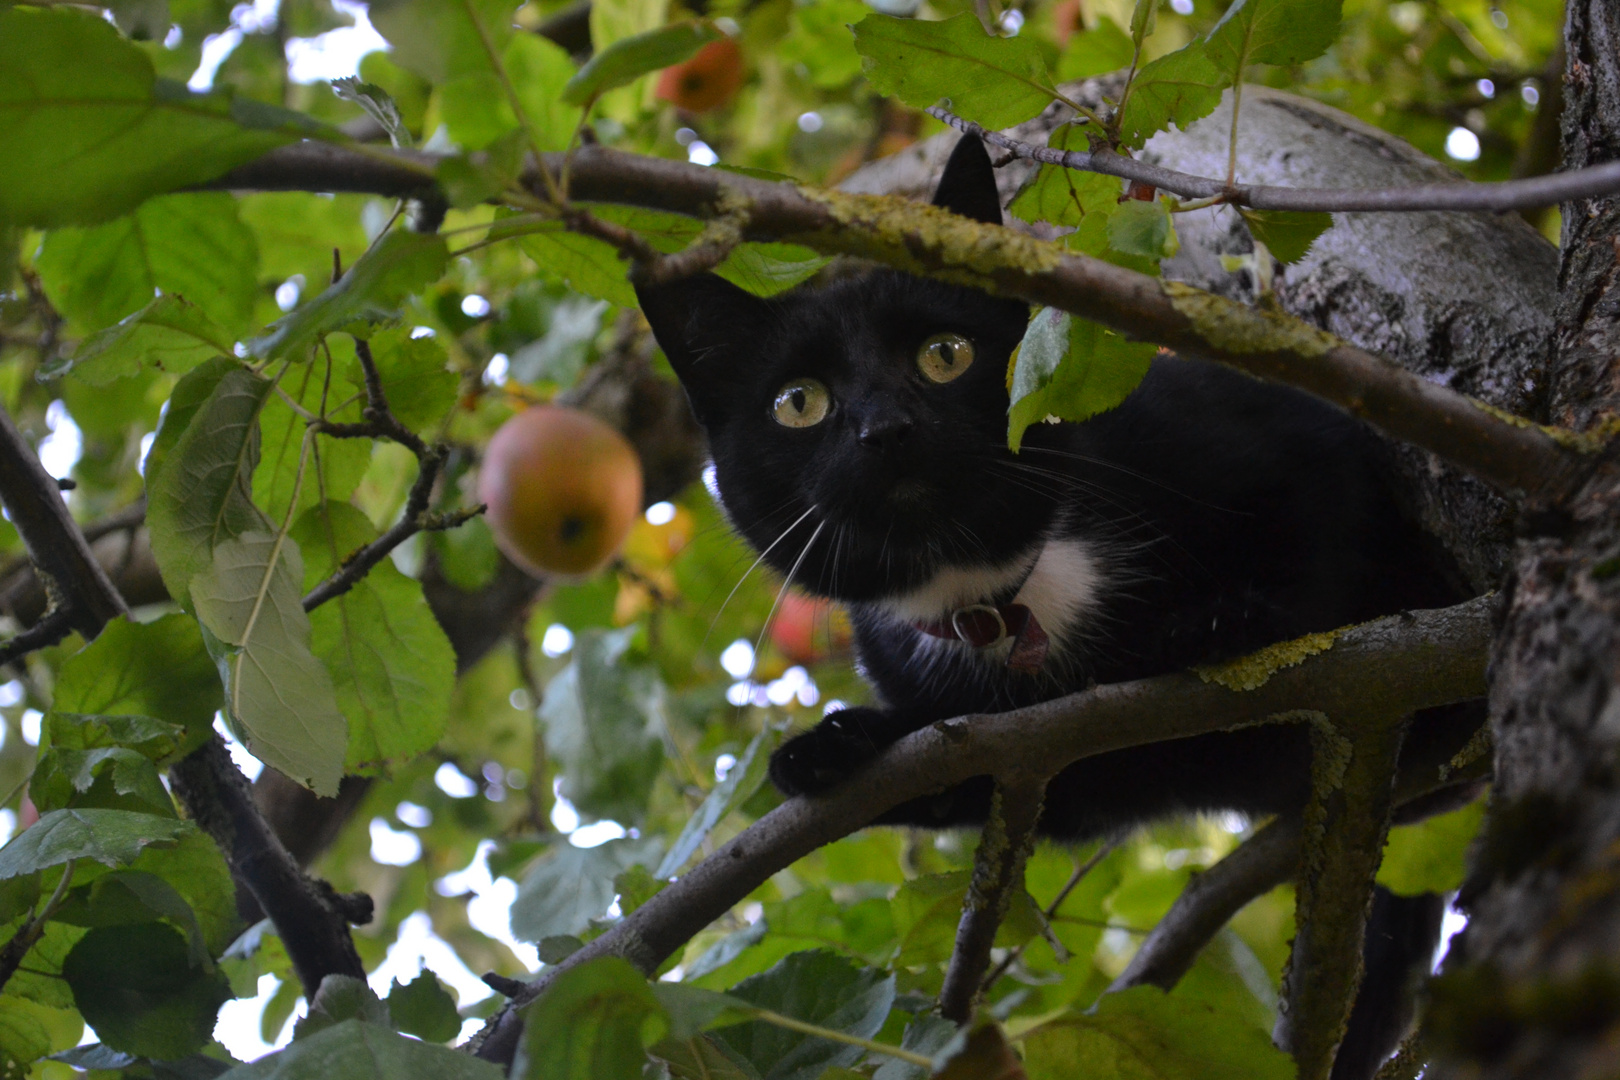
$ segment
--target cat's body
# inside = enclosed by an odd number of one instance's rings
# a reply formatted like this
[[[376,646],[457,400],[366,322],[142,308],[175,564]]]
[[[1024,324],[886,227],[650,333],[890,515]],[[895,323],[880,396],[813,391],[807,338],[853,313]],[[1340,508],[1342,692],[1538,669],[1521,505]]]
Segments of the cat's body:
[[[854,620],[858,661],[883,705],[837,711],[777,751],[771,777],[787,793],[824,791],[902,736],[944,717],[1014,708],[1099,684],[1176,671],[1314,631],[1461,599],[1438,555],[1401,513],[1381,478],[1378,442],[1363,426],[1311,397],[1214,366],[1161,355],[1140,387],[1120,407],[1080,424],[1034,425],[1016,456],[1006,448],[1007,362],[1028,321],[1025,304],[876,269],[765,301],[708,276],[640,292],[644,309],[710,438],[720,496],[732,523],[795,585],[846,603]],[[1262,815],[1301,807],[1309,788],[1309,746],[1303,730],[1283,724],[1119,751],[1072,764],[1048,788],[1041,830],[1060,839],[1086,839],[1169,815],[1211,809]],[[1001,221],[992,173],[978,140],[964,140],[948,167],[935,202],[983,221]],[[881,821],[941,827],[983,822],[992,786],[988,777],[895,809]],[[1428,927],[1434,904],[1409,915]]]

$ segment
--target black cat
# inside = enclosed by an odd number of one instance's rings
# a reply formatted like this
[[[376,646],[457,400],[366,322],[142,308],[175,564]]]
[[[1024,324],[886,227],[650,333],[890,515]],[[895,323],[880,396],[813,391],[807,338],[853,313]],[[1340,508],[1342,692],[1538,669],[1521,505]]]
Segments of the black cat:
[[[1163,353],[1122,406],[1080,424],[1035,424],[1016,455],[1006,448],[1008,359],[1028,325],[1026,304],[888,270],[868,270],[765,301],[710,275],[637,291],[644,311],[709,437],[720,498],[733,525],[796,585],[847,604],[854,624],[859,665],[884,705],[840,710],[783,746],[771,761],[771,779],[787,794],[823,792],[902,736],[945,717],[1014,708],[1102,683],[1160,674],[1402,610],[1449,605],[1464,598],[1442,556],[1400,512],[1381,478],[1378,442],[1361,424],[1308,395]],[[1072,765],[1050,783],[1040,828],[1057,839],[1088,839],[1165,816],[1226,809],[1258,816],[1300,808],[1309,792],[1309,741],[1298,725],[1220,733],[1100,755]],[[1433,950],[1439,901],[1381,897],[1369,939],[1369,984],[1399,985],[1408,968]],[[992,168],[980,141],[960,141],[940,181],[934,203],[981,222],[1002,222]],[[1367,1075],[1399,1035],[1398,993],[1375,1009],[1364,995],[1335,1076]],[[992,788],[988,777],[890,811],[881,822],[939,827],[982,823]]]

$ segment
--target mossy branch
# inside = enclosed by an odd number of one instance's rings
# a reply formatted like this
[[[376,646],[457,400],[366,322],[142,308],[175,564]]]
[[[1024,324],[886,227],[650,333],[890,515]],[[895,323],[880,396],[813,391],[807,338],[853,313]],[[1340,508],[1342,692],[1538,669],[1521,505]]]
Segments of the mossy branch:
[[[1304,389],[1366,420],[1392,436],[1435,453],[1506,493],[1551,497],[1569,489],[1586,470],[1589,446],[1572,435],[1506,419],[1463,395],[1432,383],[1281,312],[1253,308],[1043,243],[1008,228],[973,222],[930,206],[888,196],[854,196],[586,145],[570,157],[572,197],[665,210],[701,218],[740,221],[741,240],[797,242],[826,254],[860,255],[913,273],[956,282],[1071,312],[1137,339],[1154,341],[1189,357],[1221,362],[1259,377]],[[419,198],[432,193],[424,171],[437,160],[433,155],[395,151],[391,169],[380,150],[366,155],[308,142],[272,152],[208,185],[220,189],[355,191]],[[563,164],[561,155],[548,155],[530,174],[536,192]]]
[[[859,829],[895,805],[947,789],[974,776],[1041,777],[1082,758],[1121,749],[1254,724],[1306,708],[1331,716],[1404,715],[1422,708],[1479,697],[1485,693],[1485,660],[1490,638],[1490,600],[1484,598],[1450,608],[1387,618],[1340,631],[1332,648],[1277,671],[1257,689],[1236,691],[1188,672],[1105,686],[1008,713],[960,717],[936,723],[899,741],[840,786],[820,796],[788,799],[532,985],[485,1028],[476,1051],[487,1060],[509,1062],[516,1046],[522,1006],[539,994],[556,971],[598,956],[620,955],[648,973],[775,873],[813,851]]]

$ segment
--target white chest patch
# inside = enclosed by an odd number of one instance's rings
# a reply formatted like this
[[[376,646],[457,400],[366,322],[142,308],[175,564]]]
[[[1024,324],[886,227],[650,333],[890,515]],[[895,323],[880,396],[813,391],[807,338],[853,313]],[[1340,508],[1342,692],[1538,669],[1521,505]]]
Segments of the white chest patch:
[[[942,620],[961,607],[985,602],[1023,579],[1014,602],[1028,606],[1047,634],[1057,642],[1071,637],[1088,612],[1097,606],[1105,582],[1104,564],[1093,545],[1081,539],[1053,539],[1021,558],[999,566],[970,568],[951,567],[942,570],[926,584],[907,593],[882,600],[879,605],[890,614],[909,621]]]
[[[1054,641],[1071,639],[1088,614],[1098,606],[1106,583],[1103,563],[1094,545],[1078,539],[1050,540],[1044,545],[1032,571],[1015,597],[1015,602],[1029,607],[1041,626]]]

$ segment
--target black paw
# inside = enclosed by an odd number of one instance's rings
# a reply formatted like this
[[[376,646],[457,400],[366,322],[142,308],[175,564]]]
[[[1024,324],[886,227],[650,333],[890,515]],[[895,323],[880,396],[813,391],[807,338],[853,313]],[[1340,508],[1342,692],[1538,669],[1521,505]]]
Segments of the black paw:
[[[837,785],[886,748],[894,739],[881,737],[885,715],[878,709],[858,707],[833,712],[814,728],[787,741],[772,756],[769,769],[770,780],[784,795],[817,794]]]

